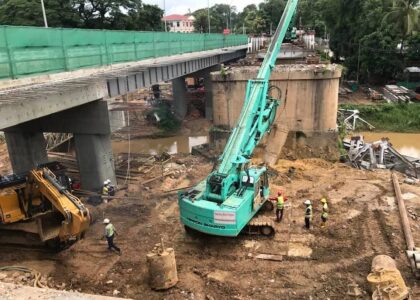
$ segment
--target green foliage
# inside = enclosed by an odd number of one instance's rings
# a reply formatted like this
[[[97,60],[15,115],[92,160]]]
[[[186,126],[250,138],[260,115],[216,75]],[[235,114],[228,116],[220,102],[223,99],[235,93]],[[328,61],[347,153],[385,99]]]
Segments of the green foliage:
[[[164,104],[160,104],[157,108],[153,110],[153,113],[157,113],[157,114],[161,120],[159,121],[158,126],[159,128],[168,133],[172,133],[177,131],[179,130],[181,125],[181,121],[175,117],[175,116],[170,109],[170,108],[167,104],[163,103]]]
[[[364,105],[341,105],[340,108],[349,109],[358,109],[362,118],[374,125],[377,130],[401,132],[420,132],[420,104],[413,103],[411,104],[400,104]]]
[[[224,4],[216,4],[210,8],[210,19],[211,33],[222,33],[225,28],[233,28],[234,24],[236,24],[237,18],[236,7]],[[192,13],[195,18],[194,27],[196,32],[208,32],[208,8],[203,8]]]
[[[401,73],[402,69],[410,63],[416,65],[420,58],[418,54],[419,22],[419,0],[354,0],[350,1],[342,0],[301,0],[299,5],[298,18],[301,27],[315,29],[318,36],[322,36],[325,29],[330,36],[330,46],[335,55],[335,60],[343,63],[348,70],[348,79],[354,79],[358,77],[361,82],[383,83],[396,78],[397,74]]]
[[[82,28],[105,29],[146,30],[163,30],[161,19],[163,12],[158,6],[154,5],[143,4],[141,0],[44,0],[45,8],[49,27],[63,27]],[[2,0],[0,3],[0,25],[9,25],[44,26],[40,0]]]
[[[0,2],[0,24],[5,25],[17,25],[40,26],[44,26],[41,6],[39,0],[4,0]],[[45,0],[45,5],[46,13],[49,17],[48,20],[49,26],[76,27],[79,25],[79,20],[76,12],[72,6],[70,1],[62,0]]]

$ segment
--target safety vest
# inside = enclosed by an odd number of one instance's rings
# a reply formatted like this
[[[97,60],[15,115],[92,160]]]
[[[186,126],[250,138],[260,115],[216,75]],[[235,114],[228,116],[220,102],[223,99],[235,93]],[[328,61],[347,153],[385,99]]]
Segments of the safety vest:
[[[106,186],[104,186],[102,190],[102,195],[108,195],[108,187]]]
[[[305,218],[310,219],[312,218],[312,205],[310,205],[306,207],[305,214]]]
[[[324,218],[328,218],[328,205],[329,204],[325,203],[323,205],[323,210],[321,216]]]
[[[284,197],[282,196],[278,196],[277,201],[277,208],[279,209],[283,209],[284,207]]]
[[[106,225],[105,229],[105,233],[106,237],[110,237],[114,235],[115,229],[115,228],[112,223],[108,223],[110,224]]]

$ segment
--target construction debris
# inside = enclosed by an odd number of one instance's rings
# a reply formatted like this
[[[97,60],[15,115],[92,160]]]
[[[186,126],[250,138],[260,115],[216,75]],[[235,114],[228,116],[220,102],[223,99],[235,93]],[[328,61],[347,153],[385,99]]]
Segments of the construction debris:
[[[409,103],[412,98],[408,89],[402,86],[392,85],[386,85],[384,89],[383,88],[384,93],[384,97],[389,101],[400,103]]]
[[[410,160],[410,158],[400,154],[392,145],[386,137],[378,141],[371,143],[365,143],[363,136],[354,136],[349,140],[343,141],[344,147],[348,149],[348,157],[352,166],[361,169],[361,168],[370,170],[375,169],[394,169],[415,178],[419,178],[420,174],[420,164],[415,160]]]
[[[357,125],[359,124],[356,123],[360,122],[368,126],[369,130],[373,130],[375,127],[359,116],[360,112],[359,110],[354,110],[340,109],[338,110],[339,116],[339,124],[344,124],[346,130],[350,131],[354,131],[358,126]]]
[[[368,95],[370,99],[376,101],[383,100],[383,94],[382,94],[379,92],[371,88],[368,88]]]

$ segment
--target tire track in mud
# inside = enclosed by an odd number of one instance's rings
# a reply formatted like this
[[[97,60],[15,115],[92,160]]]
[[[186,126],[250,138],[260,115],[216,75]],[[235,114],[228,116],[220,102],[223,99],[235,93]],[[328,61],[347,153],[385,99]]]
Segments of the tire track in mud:
[[[376,255],[382,254],[384,255],[388,255],[392,256],[393,248],[392,244],[387,235],[384,231],[383,224],[380,217],[381,212],[376,209],[368,212],[368,221],[364,225],[364,232],[366,244],[367,251],[372,251]]]

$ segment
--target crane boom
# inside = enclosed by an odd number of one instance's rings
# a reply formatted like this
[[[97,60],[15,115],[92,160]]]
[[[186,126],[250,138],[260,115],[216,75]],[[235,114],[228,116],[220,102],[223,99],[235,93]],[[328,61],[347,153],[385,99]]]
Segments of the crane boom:
[[[237,236],[245,226],[255,223],[250,221],[261,208],[268,202],[269,188],[267,171],[266,167],[256,166],[249,166],[251,157],[255,149],[265,134],[269,132],[276,115],[276,111],[279,101],[269,96],[269,79],[290,23],[296,10],[298,0],[288,0],[284,11],[256,79],[248,81],[244,103],[238,122],[231,135],[219,160],[219,166],[204,180],[191,190],[179,193],[179,204],[181,221],[187,229],[191,228],[209,234],[224,236]],[[256,222],[256,227],[261,226],[261,233],[268,235],[274,232],[274,227],[262,222]]]
[[[232,133],[221,157],[222,161],[217,172],[221,174],[228,174],[235,165],[239,163],[244,163],[248,161],[248,157],[252,154],[257,145],[269,128],[274,119],[269,119],[265,121],[272,121],[266,125],[263,119],[270,115],[274,115],[271,112],[276,109],[277,105],[273,102],[267,106],[267,101],[268,83],[284,38],[297,7],[298,0],[289,0],[278,25],[256,79],[248,81],[247,96],[237,125]]]

